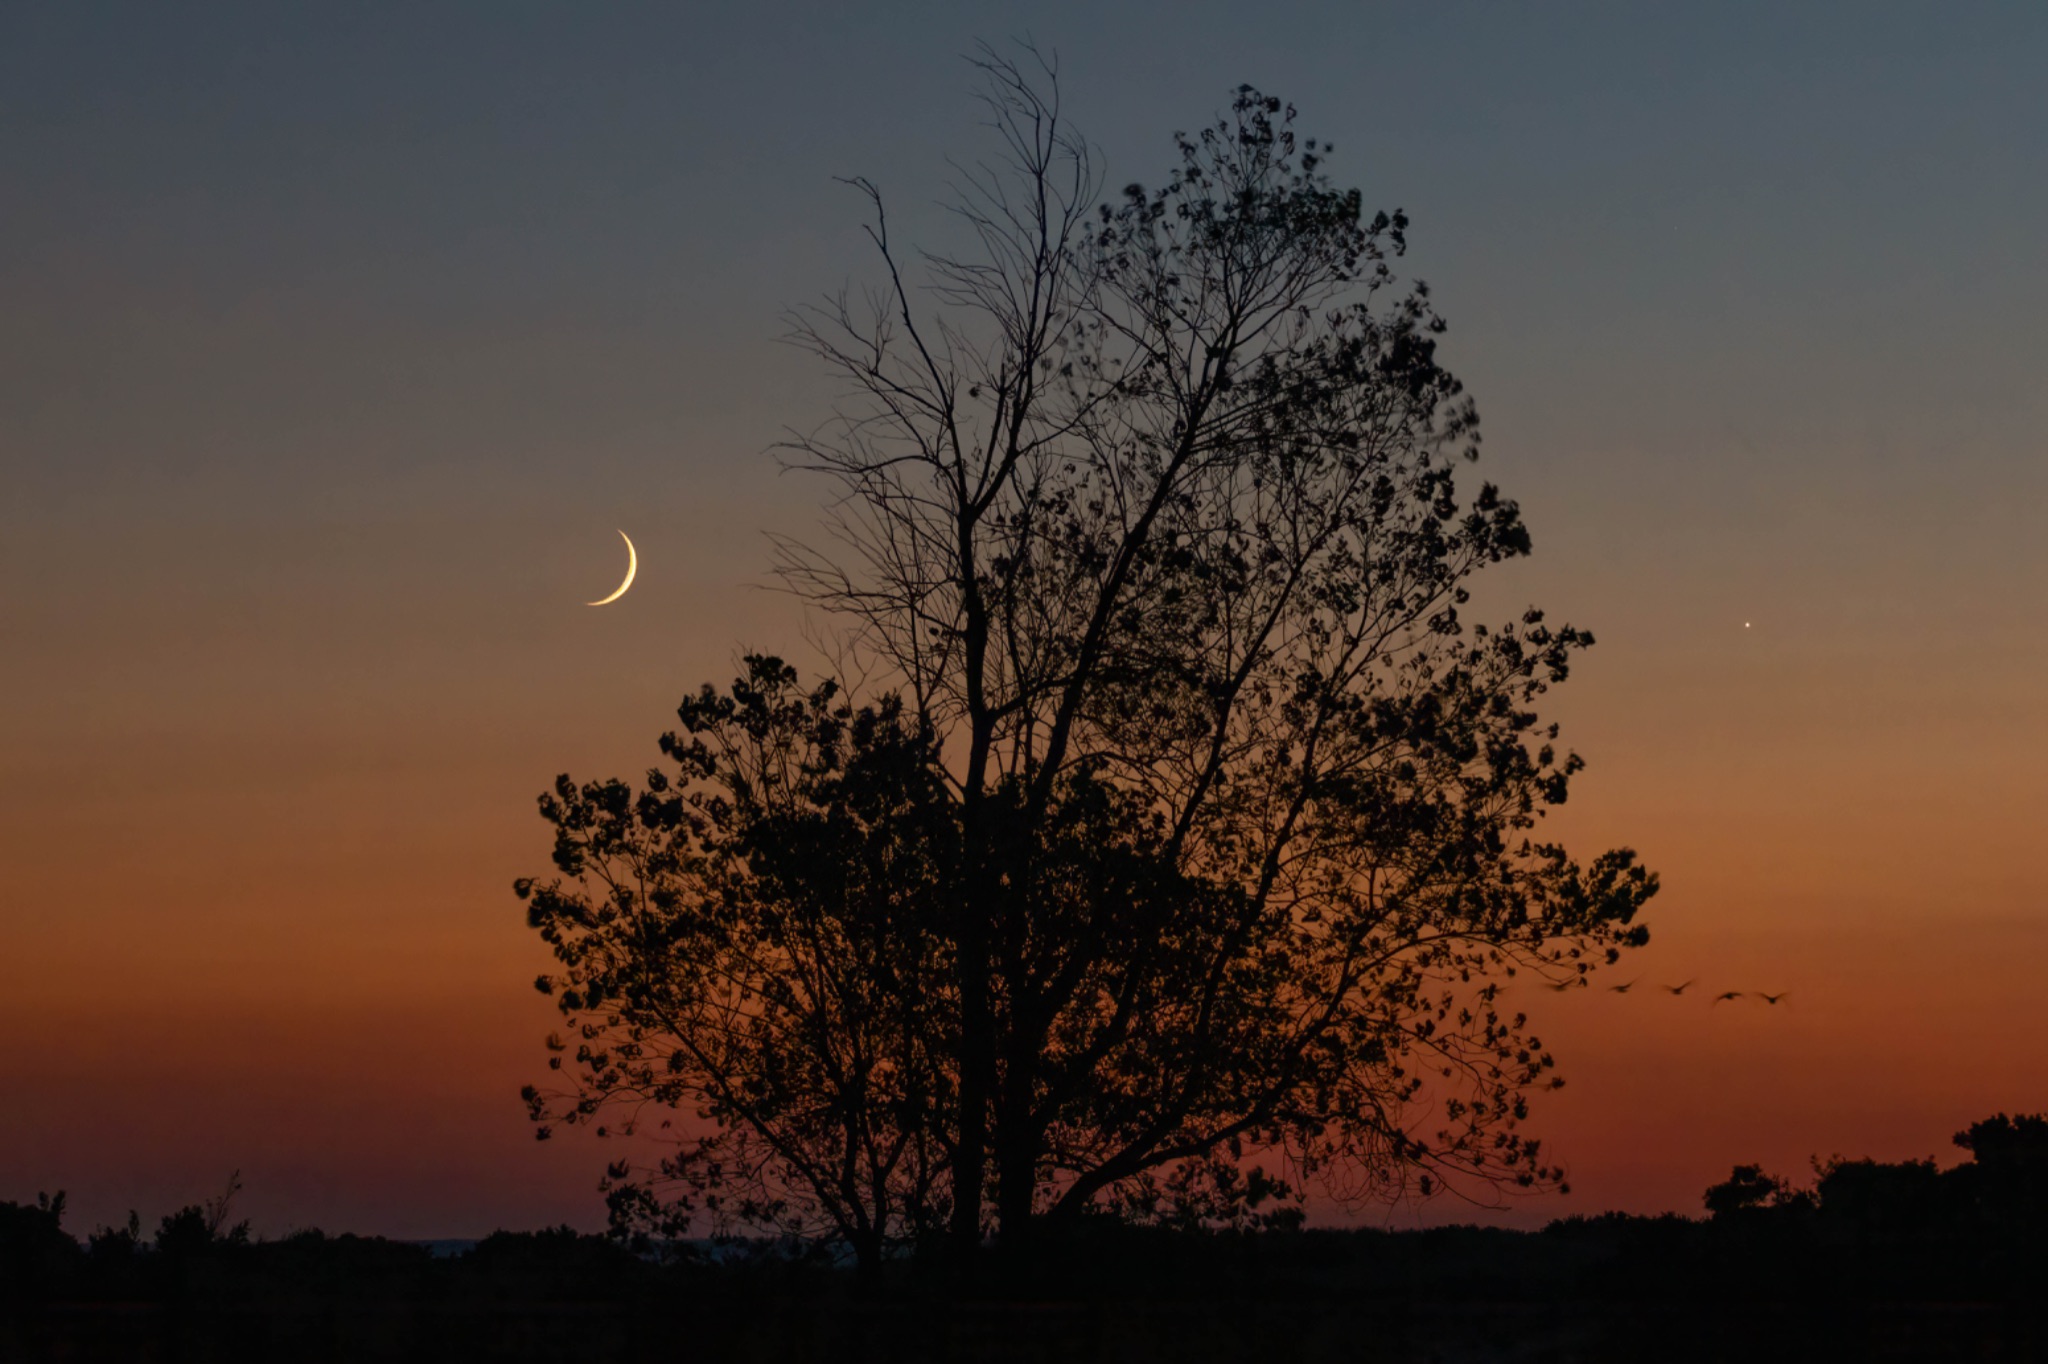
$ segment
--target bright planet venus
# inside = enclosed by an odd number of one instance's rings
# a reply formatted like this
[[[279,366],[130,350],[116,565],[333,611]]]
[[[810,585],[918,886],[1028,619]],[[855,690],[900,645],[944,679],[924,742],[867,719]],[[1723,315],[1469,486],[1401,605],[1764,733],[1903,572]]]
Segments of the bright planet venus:
[[[622,581],[609,595],[586,604],[592,606],[601,606],[615,601],[624,595],[631,586],[637,573],[637,554],[631,541],[624,531],[620,529],[619,533],[625,542],[629,557],[626,572]]]

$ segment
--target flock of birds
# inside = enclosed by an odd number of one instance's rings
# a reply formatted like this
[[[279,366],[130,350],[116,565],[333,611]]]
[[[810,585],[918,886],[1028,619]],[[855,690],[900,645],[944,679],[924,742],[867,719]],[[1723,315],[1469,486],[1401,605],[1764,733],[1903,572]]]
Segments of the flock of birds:
[[[1710,1003],[1714,1004],[1747,998],[1761,999],[1765,1004],[1774,1006],[1789,997],[1789,991],[1775,992],[1727,990],[1713,996]],[[1694,978],[1678,985],[1662,985],[1658,987],[1675,997],[1681,997],[1699,983]],[[1631,981],[1605,987],[1610,993],[1627,994],[1642,982]],[[1579,977],[1547,985],[1550,990],[1561,992],[1577,987],[1580,983]]]

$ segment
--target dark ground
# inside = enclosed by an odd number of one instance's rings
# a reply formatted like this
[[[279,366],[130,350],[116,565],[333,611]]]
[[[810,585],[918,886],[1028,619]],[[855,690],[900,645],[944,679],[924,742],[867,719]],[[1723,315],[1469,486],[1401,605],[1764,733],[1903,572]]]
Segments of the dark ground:
[[[1462,1227],[1420,1232],[1273,1231],[1251,1234],[1091,1228],[1027,1263],[998,1264],[967,1289],[906,1265],[867,1285],[846,1271],[761,1258],[655,1266],[604,1240],[561,1232],[493,1236],[461,1256],[437,1258],[419,1245],[311,1233],[264,1244],[169,1219],[151,1246],[117,1231],[81,1245],[34,1205],[0,1205],[0,1360],[153,1361],[656,1361],[1172,1361],[1529,1361],[2048,1360],[2048,1334],[2039,1305],[2048,1270],[2039,1235],[1995,1236],[1986,1228],[1830,1225],[1811,1205],[1748,1208],[1710,1220],[1612,1217],[1559,1223],[1537,1234]]]

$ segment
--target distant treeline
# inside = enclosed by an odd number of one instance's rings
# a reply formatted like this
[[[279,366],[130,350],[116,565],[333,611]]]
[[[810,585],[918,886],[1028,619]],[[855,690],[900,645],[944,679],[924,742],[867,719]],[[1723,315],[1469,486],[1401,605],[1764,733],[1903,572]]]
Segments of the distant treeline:
[[[1627,1358],[1645,1331],[1686,1330],[1698,1349],[1659,1346],[1662,1358],[1720,1358],[1720,1350],[1777,1358],[1855,1333],[1875,1357],[1988,1358],[2017,1347],[2048,1271],[2048,1116],[1997,1116],[1957,1134],[1970,1159],[1943,1171],[1931,1161],[1824,1160],[1806,1188],[1745,1165],[1705,1192],[1706,1217],[1571,1216],[1534,1233],[1466,1226],[1407,1231],[1300,1228],[1224,1231],[1090,1222],[1029,1254],[992,1255],[984,1277],[965,1285],[909,1259],[864,1282],[829,1255],[765,1243],[635,1249],[568,1229],[492,1235],[457,1256],[438,1256],[425,1245],[311,1231],[260,1241],[226,1218],[227,1198],[169,1214],[147,1235],[138,1217],[78,1240],[65,1229],[62,1195],[0,1206],[0,1359],[626,1358],[687,1337],[693,1358],[975,1359],[1000,1340],[1004,1358],[1061,1357],[1235,1358],[1280,1347],[1280,1357],[1405,1360],[1457,1345],[1473,1358],[1515,1358],[1533,1335],[1567,1342],[1583,1358]],[[1360,1354],[1360,1331],[1379,1343]]]

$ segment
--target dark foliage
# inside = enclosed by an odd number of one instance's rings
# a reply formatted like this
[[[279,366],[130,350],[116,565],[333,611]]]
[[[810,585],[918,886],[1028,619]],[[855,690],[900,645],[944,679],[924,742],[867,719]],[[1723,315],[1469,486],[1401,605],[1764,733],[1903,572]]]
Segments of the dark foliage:
[[[1759,1165],[1739,1165],[1734,1168],[1729,1179],[1706,1190],[1703,1201],[1709,1213],[1718,1218],[1754,1217],[1762,1213],[1793,1214],[1812,1210],[1811,1196],[1795,1190],[1784,1179],[1764,1173]]]
[[[563,969],[542,979],[570,1029],[551,1041],[559,1082],[528,1091],[540,1132],[564,1121],[677,1140],[654,1170],[621,1160],[607,1187],[620,1226],[647,1236],[747,1228],[843,1242],[869,1267],[946,1229],[957,1253],[1103,1214],[1232,1228],[1270,1217],[1311,1179],[1345,1199],[1553,1186],[1563,1172],[1523,1128],[1532,1097],[1559,1083],[1552,1054],[1500,991],[1520,971],[1568,988],[1647,937],[1635,916],[1657,883],[1626,848],[1581,863],[1537,832],[1581,765],[1535,709],[1592,637],[1529,608],[1498,627],[1466,620],[1474,575],[1531,547],[1515,501],[1459,472],[1477,453],[1477,412],[1436,353],[1443,326],[1423,286],[1395,281],[1409,224],[1327,179],[1328,145],[1297,137],[1292,108],[1246,87],[1213,125],[1181,138],[1162,184],[1101,198],[1090,150],[1062,122],[1053,85],[993,56],[982,62],[997,162],[965,173],[956,207],[972,251],[922,257],[929,289],[909,283],[870,185],[883,286],[864,306],[841,297],[797,316],[794,338],[849,384],[838,418],[787,447],[790,461],[839,485],[827,547],[783,544],[784,581],[825,609],[853,698],[760,657],[730,691],[691,698],[646,785],[562,780],[543,800],[560,877],[517,887]]]
[[[61,1227],[67,1197],[61,1191],[54,1196],[40,1195],[34,1204],[0,1203],[0,1294],[10,1299],[46,1297],[77,1272],[84,1251]]]
[[[943,1222],[948,1065],[948,944],[939,921],[942,890],[958,860],[958,814],[945,792],[930,730],[892,700],[855,712],[829,683],[806,691],[778,660],[756,658],[728,695],[707,689],[681,706],[682,730],[662,740],[676,772],[651,772],[641,793],[617,782],[577,786],[564,777],[541,808],[557,829],[555,863],[571,882],[520,882],[532,923],[555,950],[564,970],[541,981],[576,1027],[575,1046],[553,1037],[551,1066],[575,1084],[571,1102],[533,1087],[526,1094],[536,1120],[612,1124],[630,1135],[648,1110],[663,1127],[674,1110],[692,1110],[708,1132],[678,1144],[649,1177],[615,1166],[608,1192],[617,1227],[670,1240],[701,1218],[715,1235],[743,1226],[807,1240],[838,1239],[874,1265],[887,1245],[913,1243]]]
[[[1106,1214],[1077,1218],[1008,1257],[979,1300],[940,1296],[912,1261],[857,1285],[843,1269],[771,1255],[633,1256],[611,1240],[561,1229],[492,1235],[464,1254],[438,1260],[420,1246],[307,1231],[273,1243],[221,1235],[202,1248],[139,1245],[124,1256],[92,1255],[62,1229],[63,1197],[0,1206],[0,1357],[10,1359],[625,1360],[668,1356],[686,1339],[696,1357],[817,1361],[1293,1358],[1338,1361],[1566,1357],[1584,1359],[2030,1358],[2046,1343],[2033,1304],[2048,1270],[2038,1206],[1983,1194],[1987,1187],[2036,1188],[2047,1171],[2040,1116],[1999,1117],[1958,1135],[1972,1159],[1945,1171],[1928,1162],[1828,1161],[1805,1192],[1747,1166],[1715,1191],[1711,1218],[1606,1216],[1565,1218],[1537,1234],[1467,1227],[1405,1232],[1135,1224]]]

